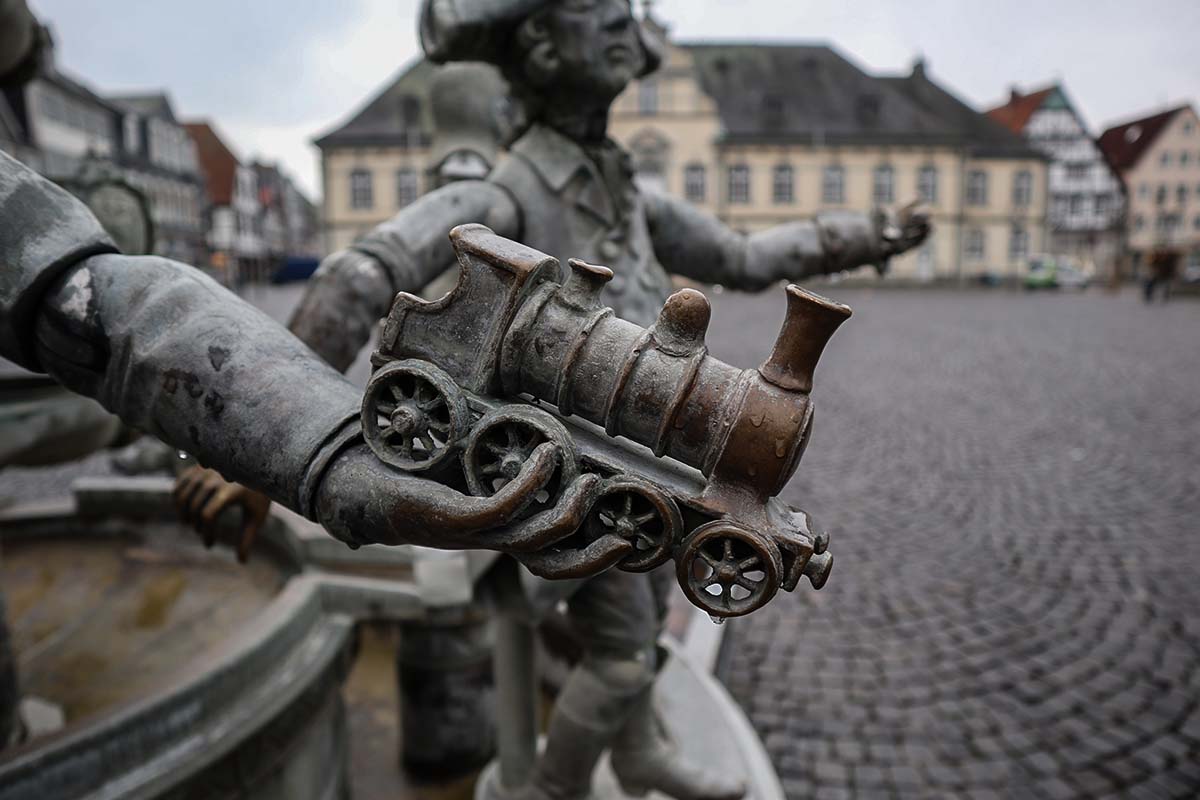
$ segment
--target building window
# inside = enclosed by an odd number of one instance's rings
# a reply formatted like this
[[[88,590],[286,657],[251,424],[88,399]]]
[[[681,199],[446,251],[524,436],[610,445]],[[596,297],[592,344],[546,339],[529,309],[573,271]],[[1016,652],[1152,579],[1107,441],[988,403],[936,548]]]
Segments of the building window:
[[[1145,226],[1145,217],[1142,215],[1136,215],[1134,219],[1134,227],[1136,231],[1140,231],[1144,230]]]
[[[1194,218],[1193,223],[1194,230],[1200,231],[1200,214]]]
[[[350,176],[351,208],[358,210],[370,209],[374,207],[372,177],[370,172],[364,169],[357,169],[352,171]]]
[[[822,182],[822,202],[829,204],[840,204],[845,202],[845,170],[843,166],[836,165],[824,167]]]
[[[1015,174],[1013,186],[1013,205],[1017,207],[1026,207],[1032,204],[1033,186],[1033,177],[1030,171],[1024,170]]]
[[[918,173],[918,194],[921,201],[928,203],[936,203],[938,194],[938,173],[936,168],[932,166],[921,167]]]
[[[124,148],[125,152],[133,154],[139,153],[142,148],[140,122],[139,118],[136,114],[130,113],[124,116],[123,124],[124,126]]]
[[[421,147],[424,138],[421,129],[421,100],[413,95],[402,95],[398,102],[400,114],[400,143],[402,147]]]
[[[776,204],[790,204],[794,202],[794,171],[790,165],[782,164],[776,166],[773,171],[773,199]]]
[[[1159,186],[1156,195],[1156,205],[1162,206],[1166,204],[1168,195],[1168,187],[1164,184]]]
[[[397,206],[402,209],[415,201],[419,195],[418,176],[415,169],[408,167],[397,169],[396,176]]]
[[[1103,194],[1098,194],[1095,198],[1095,211],[1098,216],[1105,217],[1111,212],[1111,199],[1109,195]]]
[[[965,238],[965,255],[969,260],[978,261],[982,260],[985,256],[985,238],[983,230],[978,228],[971,228],[966,231]]]
[[[685,195],[687,200],[694,203],[706,203],[706,170],[704,166],[699,164],[690,164],[685,169]]]
[[[1163,152],[1161,156],[1161,165],[1165,167],[1170,165],[1171,160],[1171,156],[1169,152]]]
[[[640,114],[649,116],[657,114],[659,110],[659,89],[657,80],[644,80],[639,83],[637,96],[638,98],[638,110]]]
[[[1009,248],[1009,252],[1010,260],[1019,262],[1024,260],[1028,257],[1029,251],[1029,235],[1027,230],[1021,225],[1014,225],[1011,232]]]
[[[783,98],[778,95],[770,94],[764,97],[763,102],[763,121],[764,127],[771,128],[779,128],[784,126],[785,122],[784,105]]]
[[[1084,195],[1081,193],[1070,194],[1068,212],[1069,216],[1076,217],[1084,214]]]
[[[750,171],[748,165],[740,164],[730,167],[728,175],[728,199],[730,203],[743,204],[749,203],[751,198]]]
[[[1086,162],[1075,162],[1066,164],[1066,175],[1069,180],[1078,181],[1087,179],[1090,169],[1090,164]]]
[[[1180,154],[1179,159],[1180,166],[1185,166],[1189,163],[1190,159],[1190,153],[1186,151],[1182,151]]]
[[[988,203],[988,177],[987,173],[981,170],[973,170],[968,173],[967,178],[967,182],[966,201],[968,205],[975,206],[986,206]]]
[[[1176,195],[1178,204],[1183,205],[1187,202],[1189,191],[1187,186],[1181,183],[1177,188]]]
[[[1150,188],[1148,184],[1143,182],[1139,185],[1138,194],[1141,199],[1147,199],[1150,194]],[[1200,190],[1200,187],[1197,188]]]
[[[889,165],[880,165],[874,170],[873,181],[873,196],[875,204],[890,204],[894,202],[895,192],[895,176],[894,169]]]

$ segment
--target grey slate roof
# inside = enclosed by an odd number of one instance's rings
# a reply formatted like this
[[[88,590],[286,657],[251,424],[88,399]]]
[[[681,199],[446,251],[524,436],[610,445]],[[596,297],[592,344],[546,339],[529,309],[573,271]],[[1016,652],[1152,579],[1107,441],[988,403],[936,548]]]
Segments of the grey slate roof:
[[[710,43],[681,43],[694,58],[702,88],[717,104],[723,125],[723,141],[730,143],[797,143],[863,145],[963,145],[978,155],[1041,157],[1019,137],[973,109],[930,80],[920,62],[909,76],[879,77],[867,73],[826,44]]]
[[[427,101],[429,83],[436,66],[422,58],[407,65],[375,96],[341,125],[315,138],[314,143],[322,149],[344,146],[379,146],[413,144],[409,115],[415,110],[417,116],[417,141],[429,142],[432,124]]]
[[[751,42],[675,42],[694,57],[699,85],[717,104],[722,126],[723,144],[770,143],[959,146],[978,156],[1044,159],[1019,136],[970,107],[929,79],[920,63],[909,76],[887,77],[871,76],[827,44],[775,44]],[[433,130],[426,100],[433,65],[421,59],[408,66],[346,123],[314,140],[320,148],[403,144],[404,98],[416,98],[420,105],[420,130],[426,135]]]
[[[159,92],[155,93],[110,95],[108,100],[122,109],[132,111],[146,117],[153,117],[178,122],[169,99],[165,93]]]

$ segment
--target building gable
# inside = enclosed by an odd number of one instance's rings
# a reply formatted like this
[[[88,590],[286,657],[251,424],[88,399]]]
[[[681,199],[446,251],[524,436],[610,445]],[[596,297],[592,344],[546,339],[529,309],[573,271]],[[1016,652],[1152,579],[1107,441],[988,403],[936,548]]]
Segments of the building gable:
[[[361,108],[352,114],[346,122],[314,139],[316,146],[322,150],[340,147],[371,146],[429,146],[433,126],[428,101],[430,80],[437,66],[424,59],[418,59],[407,65]]]

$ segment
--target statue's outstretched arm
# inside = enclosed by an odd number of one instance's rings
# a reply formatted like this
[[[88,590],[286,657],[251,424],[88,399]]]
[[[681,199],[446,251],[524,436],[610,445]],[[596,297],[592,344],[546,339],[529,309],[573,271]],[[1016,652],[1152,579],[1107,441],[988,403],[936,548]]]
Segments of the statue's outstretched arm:
[[[780,280],[798,280],[809,276],[837,272],[870,264],[882,268],[891,257],[921,243],[929,233],[929,224],[925,215],[910,208],[893,215],[883,211],[870,213],[842,210],[820,212],[813,218],[780,225],[749,236],[733,230],[715,217],[680,199],[657,193],[646,193],[647,216],[656,254],[668,271],[708,283],[717,283],[743,290],[760,290]]]
[[[350,247],[324,259],[289,324],[289,329],[339,371],[348,370],[377,323],[387,312],[397,291],[417,292],[455,263],[455,256],[445,233],[460,224],[479,222],[514,237],[519,229],[519,213],[508,193],[497,185],[481,181],[456,182],[425,195],[365,235]]]
[[[129,424],[193,454],[202,462],[323,524],[350,544],[409,542],[448,549],[492,547],[519,552],[544,546],[574,529],[578,509],[565,503],[489,540],[487,532],[511,521],[552,477],[559,458],[552,448],[534,453],[513,482],[490,498],[469,497],[433,481],[389,469],[368,452],[361,435],[361,392],[274,321],[191,267],[161,258],[120,256],[89,211],[77,199],[0,153],[0,354],[30,369],[47,372],[71,390],[96,399]],[[585,494],[595,489],[582,483],[576,490]]]

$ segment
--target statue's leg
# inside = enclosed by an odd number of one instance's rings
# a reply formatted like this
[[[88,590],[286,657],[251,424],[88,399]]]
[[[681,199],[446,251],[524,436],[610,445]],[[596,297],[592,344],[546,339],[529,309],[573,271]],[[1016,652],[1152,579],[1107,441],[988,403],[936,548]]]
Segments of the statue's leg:
[[[583,583],[568,600],[568,620],[577,630],[584,648],[583,658],[571,672],[557,698],[546,736],[546,747],[535,766],[532,779],[521,794],[528,800],[581,800],[590,794],[592,774],[599,758],[610,745],[652,683],[656,668],[655,644],[662,616],[648,577],[612,569]]]
[[[745,794],[745,786],[740,777],[720,774],[705,766],[685,760],[672,740],[655,707],[653,686],[649,685],[632,700],[627,719],[614,738],[612,749],[613,770],[626,794],[640,796],[653,789],[678,800],[737,800]],[[646,576],[654,598],[661,626],[665,622],[674,578],[672,571],[660,569]]]

